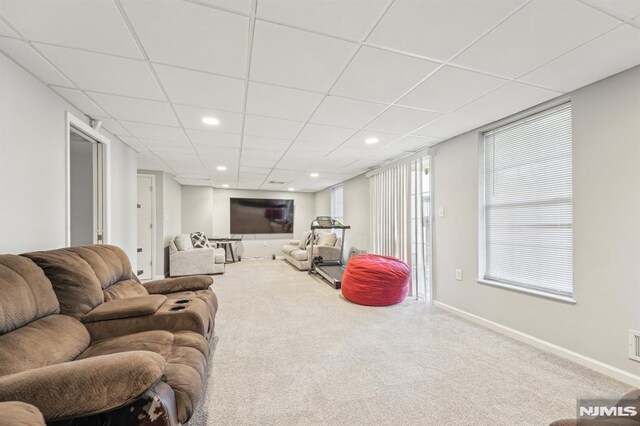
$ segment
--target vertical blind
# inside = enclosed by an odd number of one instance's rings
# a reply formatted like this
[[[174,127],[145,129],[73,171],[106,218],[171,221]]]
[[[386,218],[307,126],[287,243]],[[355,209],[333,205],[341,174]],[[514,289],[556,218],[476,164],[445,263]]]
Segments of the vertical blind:
[[[481,155],[483,186],[481,193],[481,223],[484,227],[484,239],[481,238],[481,279],[570,298],[573,294],[572,194],[572,145],[571,104],[560,106],[485,133]]]
[[[341,223],[343,223],[344,215],[343,210],[344,212],[343,203],[343,186],[338,186],[331,189],[331,217],[337,220]]]

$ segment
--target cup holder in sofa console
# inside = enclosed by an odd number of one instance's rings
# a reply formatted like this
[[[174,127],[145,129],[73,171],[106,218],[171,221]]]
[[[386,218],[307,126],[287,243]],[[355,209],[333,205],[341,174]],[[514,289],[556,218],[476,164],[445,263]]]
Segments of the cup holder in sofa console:
[[[186,309],[186,307],[184,306],[175,306],[169,309],[171,311],[180,311]]]
[[[190,302],[192,300],[186,299],[183,299],[175,301],[176,304],[186,304]]]

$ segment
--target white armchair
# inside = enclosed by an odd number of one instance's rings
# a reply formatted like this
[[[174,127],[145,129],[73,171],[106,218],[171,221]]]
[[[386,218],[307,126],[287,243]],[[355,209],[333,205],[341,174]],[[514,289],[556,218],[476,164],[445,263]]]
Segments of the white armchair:
[[[308,244],[303,248],[300,247],[302,241],[304,241],[309,233],[309,231],[303,235],[302,240],[290,240],[287,244],[282,247],[282,254],[285,261],[286,261],[301,271],[308,270],[312,261]],[[342,241],[336,234],[330,233],[319,233],[317,242],[314,244],[313,257],[322,256],[324,260],[334,261],[339,260]]]
[[[224,273],[225,269],[225,251],[221,248],[193,248],[193,246],[185,245],[186,237],[191,237],[187,234],[183,234],[176,237],[177,238],[169,243],[169,272],[172,277],[180,276],[220,274]],[[176,240],[181,240],[183,244],[176,244]]]

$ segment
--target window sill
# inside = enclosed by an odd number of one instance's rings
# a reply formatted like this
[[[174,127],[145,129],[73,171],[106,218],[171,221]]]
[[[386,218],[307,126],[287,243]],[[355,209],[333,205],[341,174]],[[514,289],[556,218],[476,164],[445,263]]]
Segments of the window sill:
[[[477,282],[481,284],[502,288],[510,290],[517,292],[558,301],[570,304],[577,304],[576,300],[572,297],[568,296],[556,295],[544,292],[512,285],[494,281],[482,279],[478,279]]]

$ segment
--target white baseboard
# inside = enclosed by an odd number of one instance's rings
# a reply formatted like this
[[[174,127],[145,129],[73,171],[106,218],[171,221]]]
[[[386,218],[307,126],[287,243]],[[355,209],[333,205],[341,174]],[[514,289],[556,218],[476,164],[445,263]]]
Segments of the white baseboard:
[[[165,276],[165,275],[157,275],[152,279],[154,280],[158,280],[167,278]]]
[[[433,300],[433,304],[438,307],[453,314],[512,338],[531,345],[545,351],[561,357],[635,387],[640,387],[640,376],[638,376],[589,357],[556,345],[492,321],[483,318],[438,301]]]

